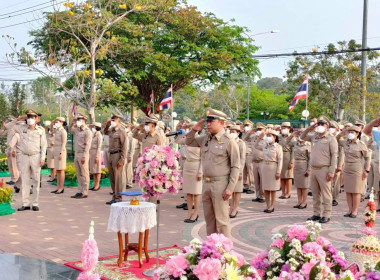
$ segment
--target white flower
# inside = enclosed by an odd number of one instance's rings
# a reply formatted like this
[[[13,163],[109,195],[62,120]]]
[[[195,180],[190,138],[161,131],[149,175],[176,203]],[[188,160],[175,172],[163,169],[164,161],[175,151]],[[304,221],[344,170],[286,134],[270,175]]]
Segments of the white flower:
[[[344,279],[355,280],[355,278],[351,271],[349,270],[347,270],[340,274],[338,279]]]
[[[277,239],[282,239],[283,237],[284,236],[280,233],[277,233],[272,236],[272,241],[276,240]]]
[[[188,278],[187,277],[182,275],[180,278],[180,280],[187,280]]]
[[[280,253],[275,250],[270,250],[268,254],[268,259],[270,263],[274,263],[277,259],[281,257]]]

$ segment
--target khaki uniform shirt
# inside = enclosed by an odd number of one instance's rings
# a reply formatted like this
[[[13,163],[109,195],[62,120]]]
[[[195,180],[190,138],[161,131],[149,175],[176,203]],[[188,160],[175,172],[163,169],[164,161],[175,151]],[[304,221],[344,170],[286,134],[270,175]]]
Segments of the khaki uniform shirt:
[[[54,134],[49,132],[50,133],[45,134],[47,135],[47,147],[51,149],[54,148]]]
[[[371,151],[369,150],[368,149],[366,144],[362,141],[357,139],[356,141],[346,140],[344,143],[345,162],[350,163],[362,162],[363,158],[364,160],[364,169],[368,171],[370,170],[371,158]]]
[[[90,129],[89,129],[87,125],[83,125],[85,126],[80,128],[71,125],[69,129],[69,132],[74,135],[74,147],[75,153],[82,153],[86,155],[84,156],[89,156],[89,151],[91,146],[92,138],[92,133]]]
[[[239,178],[240,170],[240,160],[239,147],[234,139],[222,129],[222,130],[214,136],[207,134],[196,136],[195,137],[196,131],[192,130],[186,135],[186,145],[188,146],[201,148],[201,153],[204,176],[212,179],[212,177],[218,177],[229,176],[227,188],[232,191],[234,190]]]
[[[34,129],[30,129],[27,124],[20,124],[14,126],[15,131],[20,135],[19,147],[21,154],[30,155],[40,154],[40,160],[45,162],[45,158],[47,146],[46,134],[44,128],[38,125],[35,125]]]
[[[96,133],[93,133],[91,145],[91,150],[96,150],[96,155],[100,155],[101,151],[102,144],[103,140],[102,134],[98,131],[94,132]]]
[[[58,152],[61,154],[65,152],[66,150],[67,138],[67,134],[66,130],[62,127],[61,127],[57,129],[56,128],[54,135],[54,150],[57,154]]]
[[[127,133],[129,145],[128,148],[128,159],[132,159],[136,150],[136,145],[138,149],[138,144],[139,144],[138,140],[133,138],[133,133],[131,132],[129,132]]]
[[[293,155],[293,159],[296,161],[306,161],[307,163],[307,170],[310,170],[311,166],[310,165],[311,161],[310,160],[310,155],[311,147],[310,142],[306,142],[302,144],[298,142],[294,144],[292,151]]]
[[[237,143],[239,148],[240,158],[240,174],[242,177],[243,173],[243,167],[245,166],[246,158],[246,144],[242,139],[238,138],[237,139]]]
[[[5,128],[2,128],[0,131],[0,136],[4,136],[7,135],[6,146],[7,144],[7,152],[10,153],[12,152],[12,149],[9,148],[9,144],[15,134],[16,133],[14,129],[14,125],[11,123],[7,123],[5,126]]]
[[[271,144],[267,144],[267,142],[263,150],[263,158],[264,162],[276,162],[277,164],[276,173],[281,173],[283,161],[283,153],[281,145],[277,143]],[[255,147],[259,149],[260,141],[261,143],[260,138],[257,138],[255,143]]]
[[[338,141],[338,150],[337,167],[343,168],[342,167],[344,163],[345,157],[344,149],[343,145],[340,144],[341,142],[340,138]]]
[[[115,127],[110,130],[106,128],[104,132],[105,134],[109,135],[109,153],[113,152],[120,151],[120,161],[125,162],[127,156],[128,150],[128,138],[125,129],[119,126],[120,127]]]
[[[323,167],[327,166],[329,169],[329,173],[335,173],[337,165],[338,145],[337,141],[335,136],[326,132],[326,133],[321,136],[317,133],[309,134],[306,129],[300,136],[302,140],[311,142],[311,166],[318,167]]]
[[[253,162],[261,162],[264,158],[264,156],[263,151],[266,146],[266,142],[265,139],[263,139],[259,140],[258,146],[256,148],[256,142],[259,138],[259,136],[255,136],[250,144],[251,145],[253,160]]]
[[[280,136],[279,139],[279,143],[277,144],[281,145],[284,154],[285,153],[290,153],[290,162],[288,163],[294,163],[294,157],[293,159],[294,154],[292,153],[293,145],[292,146],[289,142],[290,139],[290,142],[293,137],[289,135],[290,136]]]
[[[133,133],[133,138],[134,138],[141,142],[142,147],[142,151],[144,151],[146,147],[150,148],[154,145],[156,145],[160,146],[164,145],[163,141],[159,133],[155,131],[153,133],[149,133],[141,132],[137,129],[135,129]]]
[[[252,131],[247,131],[249,132],[244,132],[241,139],[245,142],[246,146],[246,154],[251,155],[252,153],[252,143],[254,143],[255,137],[255,135],[250,132]]]

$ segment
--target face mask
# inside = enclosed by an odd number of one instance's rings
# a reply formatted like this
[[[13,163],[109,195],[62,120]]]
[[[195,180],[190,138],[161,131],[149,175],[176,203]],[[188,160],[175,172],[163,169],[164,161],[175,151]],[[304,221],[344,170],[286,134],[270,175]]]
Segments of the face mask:
[[[60,128],[61,127],[61,123],[55,123],[54,126],[56,128]]]
[[[226,131],[229,135],[230,133],[230,129],[227,129]]]
[[[127,134],[128,133],[130,132],[130,128],[126,128],[125,130]]]
[[[262,133],[262,131],[257,131],[256,134],[258,136],[260,136]]]
[[[348,139],[351,140],[355,139],[356,135],[355,133],[348,133]]]
[[[115,121],[111,121],[110,128],[112,128],[116,126],[116,122]]]
[[[185,134],[188,134],[190,130],[191,129],[185,129]]]
[[[328,132],[334,134],[335,132],[335,128],[329,128]]]
[[[92,128],[92,132],[95,133],[97,130],[94,128]]]
[[[318,126],[316,130],[317,133],[324,133],[326,130],[327,129],[323,126]]]
[[[287,130],[289,129],[282,129],[281,132],[282,135],[287,135],[289,131]]]
[[[236,133],[232,133],[230,134],[233,139],[237,139],[238,135]]]
[[[302,142],[301,138],[300,138],[298,135],[296,139],[298,142]]]
[[[83,123],[82,121],[77,121],[76,125],[78,126],[76,127],[80,127],[84,124]]]
[[[269,144],[273,142],[273,137],[269,136],[270,137],[266,137],[266,142]]]
[[[27,124],[30,126],[34,125],[36,122],[36,120],[34,119],[27,119]]]
[[[150,127],[147,125],[145,125],[144,128],[145,132],[149,132],[150,131]]]
[[[315,123],[316,122],[310,122],[310,126],[313,126]]]
[[[247,132],[251,130],[251,128],[249,127],[244,127],[245,132]]]

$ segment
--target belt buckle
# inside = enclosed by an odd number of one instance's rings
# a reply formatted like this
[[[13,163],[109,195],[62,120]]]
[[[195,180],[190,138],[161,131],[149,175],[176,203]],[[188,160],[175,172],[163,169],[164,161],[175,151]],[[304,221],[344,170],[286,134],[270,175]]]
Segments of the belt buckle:
[[[205,177],[205,181],[208,182],[212,181],[211,180],[210,177]]]

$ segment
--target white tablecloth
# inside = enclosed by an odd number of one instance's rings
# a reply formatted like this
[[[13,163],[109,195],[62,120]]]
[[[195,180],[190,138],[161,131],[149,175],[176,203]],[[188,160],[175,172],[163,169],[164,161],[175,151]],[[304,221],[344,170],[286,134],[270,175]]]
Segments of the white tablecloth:
[[[111,209],[109,218],[108,223],[108,230],[116,232],[127,233],[131,233],[142,232],[155,226],[157,222],[156,217],[156,204],[148,202],[140,202],[140,205],[130,205],[130,202],[119,202],[111,205]]]

